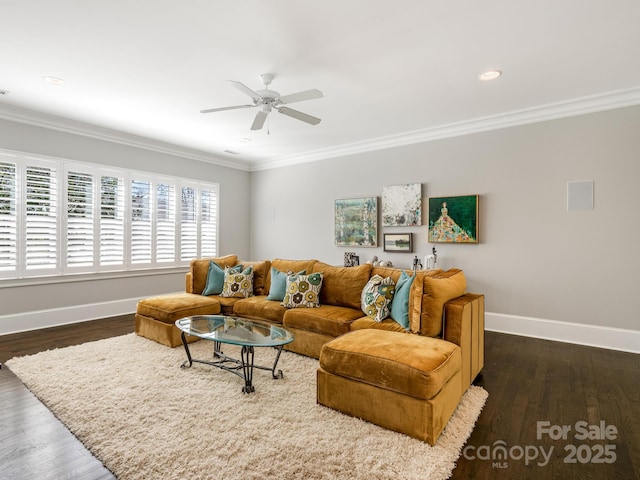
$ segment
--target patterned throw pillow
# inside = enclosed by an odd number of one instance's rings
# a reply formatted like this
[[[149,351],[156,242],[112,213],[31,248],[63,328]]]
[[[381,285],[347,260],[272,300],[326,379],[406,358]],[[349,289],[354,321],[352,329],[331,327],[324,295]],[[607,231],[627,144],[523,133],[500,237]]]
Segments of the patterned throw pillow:
[[[383,277],[379,275],[373,275],[370,279],[362,291],[361,296],[361,307],[363,312],[369,317],[376,321],[380,322],[390,316],[390,307],[395,291],[395,283],[391,277]]]
[[[323,279],[323,274],[318,272],[307,275],[297,274],[288,276],[286,283],[286,292],[283,301],[281,305],[287,308],[308,307],[319,307],[320,292]]]
[[[241,272],[235,272],[231,269],[229,267],[225,268],[225,272],[223,289],[220,295],[222,297],[238,297],[243,298],[253,296],[253,267],[250,266]]]

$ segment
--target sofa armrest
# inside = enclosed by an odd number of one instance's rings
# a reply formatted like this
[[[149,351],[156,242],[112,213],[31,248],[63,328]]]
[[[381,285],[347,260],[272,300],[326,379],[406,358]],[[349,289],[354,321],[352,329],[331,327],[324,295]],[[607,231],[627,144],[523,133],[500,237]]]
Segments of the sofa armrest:
[[[463,388],[467,388],[480,372],[484,365],[484,295],[480,294],[467,293],[446,303],[444,309],[443,339],[460,346],[462,353],[462,374]]]
[[[190,271],[186,273],[185,278],[185,292],[188,293],[193,293],[192,273]]]

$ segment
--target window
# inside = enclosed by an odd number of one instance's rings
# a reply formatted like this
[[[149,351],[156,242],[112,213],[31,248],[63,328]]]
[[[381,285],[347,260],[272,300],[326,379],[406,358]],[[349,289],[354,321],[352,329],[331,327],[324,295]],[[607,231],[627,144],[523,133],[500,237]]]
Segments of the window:
[[[0,152],[0,278],[19,278],[78,273],[185,266],[194,258],[217,255],[218,185],[177,178],[166,178],[148,173],[123,171],[96,165],[38,158]]]

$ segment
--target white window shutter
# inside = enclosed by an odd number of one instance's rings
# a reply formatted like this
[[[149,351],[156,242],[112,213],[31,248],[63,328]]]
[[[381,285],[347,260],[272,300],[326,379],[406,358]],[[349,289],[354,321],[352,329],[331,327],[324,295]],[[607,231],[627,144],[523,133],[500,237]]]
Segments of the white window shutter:
[[[174,263],[176,259],[176,189],[174,185],[159,183],[156,186],[156,261],[159,263]]]
[[[0,277],[9,276],[15,276],[17,271],[17,230],[18,226],[17,209],[17,179],[16,166],[14,163],[0,162]]]
[[[58,266],[58,203],[57,174],[56,169],[52,168],[31,165],[26,167],[25,189],[26,199],[25,230],[25,266],[27,271],[44,270],[55,270]]]
[[[66,241],[66,266],[71,269],[75,267],[94,267],[94,216],[94,174],[74,171],[68,171],[66,177],[67,196]]]
[[[100,266],[104,268],[108,268],[122,267],[124,263],[124,213],[125,209],[124,204],[124,180],[115,176],[107,175],[103,175],[100,179],[100,222],[99,226],[100,236]]]
[[[151,199],[151,181],[132,180],[131,186],[131,263],[135,265],[150,264],[153,258],[152,247],[152,222]]]
[[[185,262],[198,258],[198,235],[197,212],[197,199],[198,191],[195,187],[187,186],[183,186],[181,190],[180,227],[180,261]]]
[[[217,190],[212,189],[202,188],[200,193],[201,201],[201,215],[200,213],[201,226],[200,230],[201,234],[201,251],[200,255],[203,257],[215,257],[217,253],[217,221],[218,217],[217,208]]]

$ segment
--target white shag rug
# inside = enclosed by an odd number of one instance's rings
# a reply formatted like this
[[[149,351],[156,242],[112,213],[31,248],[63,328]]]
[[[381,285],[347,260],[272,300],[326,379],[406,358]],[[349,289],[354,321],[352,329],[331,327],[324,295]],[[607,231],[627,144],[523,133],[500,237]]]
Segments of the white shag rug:
[[[278,367],[284,371],[284,379],[272,379],[270,372],[254,369],[255,394],[241,393],[243,380],[234,374],[203,364],[184,369],[179,368],[186,357],[183,347],[171,349],[144,338],[131,334],[9,360],[6,364],[119,480],[226,479],[404,479],[437,480],[449,477],[488,396],[484,389],[473,386],[469,388],[435,447],[316,404],[316,380],[317,360],[283,351]],[[194,358],[211,358],[213,342],[201,341],[190,345]],[[273,348],[256,348],[256,364],[271,365],[276,354]],[[237,347],[223,345],[225,354],[240,355]]]

